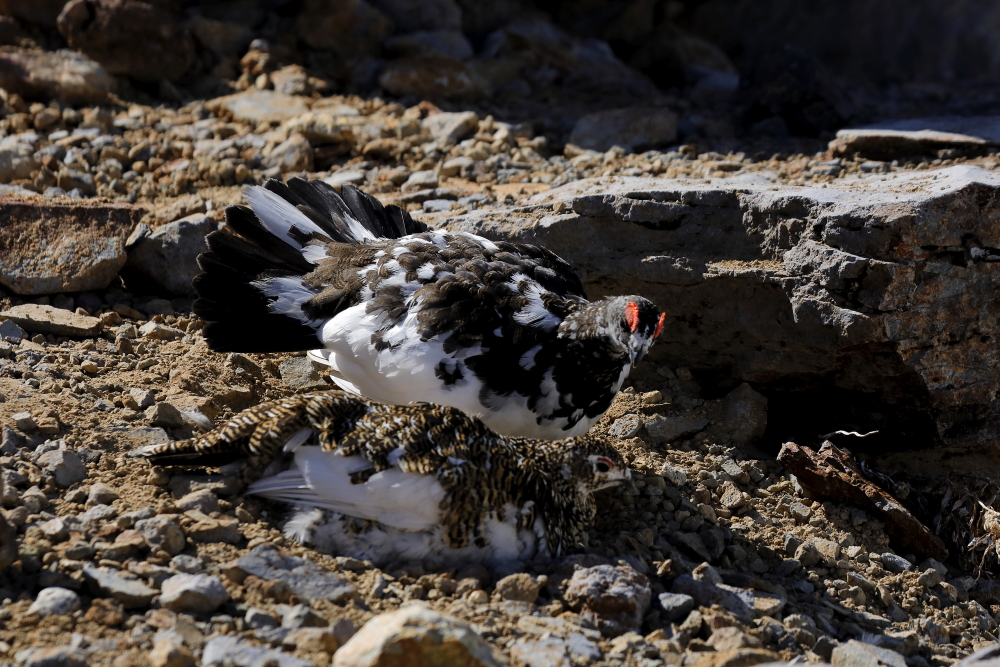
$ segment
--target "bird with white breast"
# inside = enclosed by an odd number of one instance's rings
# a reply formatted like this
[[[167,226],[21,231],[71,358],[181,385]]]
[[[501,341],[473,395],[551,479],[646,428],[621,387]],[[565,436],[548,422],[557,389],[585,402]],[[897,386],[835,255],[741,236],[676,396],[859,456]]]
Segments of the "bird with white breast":
[[[664,326],[664,317],[652,303],[639,296],[616,296],[588,302],[579,278],[565,261],[543,247],[454,232],[431,230],[397,206],[387,206],[350,185],[339,193],[326,183],[293,178],[284,183],[273,180],[244,190],[248,206],[232,206],[226,209],[227,228],[208,235],[209,251],[199,258],[203,272],[195,280],[195,313],[206,321],[205,335],[212,350],[230,352],[308,351],[311,358],[327,364],[334,382],[345,390],[395,406],[421,400],[451,406],[481,418],[491,428],[504,435],[556,439],[582,435],[606,412],[633,367],[644,357]]]

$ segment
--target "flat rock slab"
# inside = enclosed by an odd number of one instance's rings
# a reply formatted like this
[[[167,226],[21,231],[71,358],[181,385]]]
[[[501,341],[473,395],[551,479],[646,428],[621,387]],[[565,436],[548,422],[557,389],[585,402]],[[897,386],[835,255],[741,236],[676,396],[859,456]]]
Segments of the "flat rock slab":
[[[580,276],[589,297],[640,293],[666,310],[664,332],[643,363],[687,367],[736,385],[747,381],[768,398],[768,384],[786,379],[823,384],[856,393],[860,410],[891,404],[896,412],[891,428],[882,423],[901,448],[990,445],[1000,437],[1000,355],[994,341],[1000,336],[1000,303],[994,297],[1000,282],[1000,175],[977,167],[955,166],[942,169],[842,178],[819,187],[733,182],[724,178],[700,181],[630,177],[588,178],[539,194],[517,209],[472,211],[443,221],[448,229],[545,246],[569,262]]]
[[[98,595],[110,597],[121,603],[124,608],[143,608],[149,605],[158,592],[140,581],[124,579],[116,573],[110,570],[102,568],[96,568],[88,565],[83,568],[83,576],[90,584],[93,591]]]
[[[0,284],[19,295],[37,295],[105,289],[124,265],[126,258],[124,242],[141,217],[141,210],[131,205],[87,202],[53,202],[39,198],[0,197]]]
[[[983,148],[1000,144],[1000,116],[957,117],[953,116],[896,120],[854,128],[839,130],[829,145],[830,150],[839,155],[851,155],[858,153],[866,157],[885,159],[932,152],[942,149],[953,148],[964,150]]]
[[[202,664],[207,666],[227,663],[242,667],[259,667],[266,664],[281,667],[312,667],[313,663],[303,659],[292,656],[279,650],[265,649],[241,642],[237,638],[229,636],[212,638],[205,646],[202,657]]]
[[[310,562],[281,551],[273,545],[266,544],[256,547],[229,567],[246,575],[253,575],[266,581],[277,580],[284,581],[295,594],[307,599],[326,599],[335,602],[340,602],[356,595],[357,591],[354,585],[344,578],[325,570]]]
[[[103,325],[98,318],[78,314],[72,311],[44,305],[30,304],[22,304],[0,312],[0,321],[10,321],[29,332],[65,336],[93,336],[100,333]]]
[[[293,118],[308,111],[307,99],[302,97],[289,95],[265,90],[250,90],[214,100],[211,104],[221,106],[237,119],[252,123],[269,122],[282,122]]]

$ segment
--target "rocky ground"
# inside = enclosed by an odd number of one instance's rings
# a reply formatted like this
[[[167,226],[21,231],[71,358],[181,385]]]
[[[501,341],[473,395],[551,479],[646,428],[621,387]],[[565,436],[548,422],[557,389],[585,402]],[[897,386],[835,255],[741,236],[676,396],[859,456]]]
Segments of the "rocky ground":
[[[358,185],[436,225],[473,210],[531,210],[530,196],[584,177],[651,176],[822,187],[843,178],[876,181],[897,172],[931,170],[957,162],[995,167],[995,158],[940,158],[907,164],[836,158],[826,153],[755,156],[701,152],[693,145],[635,154],[615,148],[602,153],[569,146],[557,154],[527,128],[477,116],[354,98],[326,98],[280,122],[250,124],[231,110],[303,101],[252,94],[173,110],[134,106],[105,117],[103,128],[67,127],[67,141],[26,131],[7,136],[8,149],[43,163],[37,180],[7,187],[41,190],[45,173],[87,173],[99,197],[87,202],[136,202],[142,209],[105,236],[118,239],[123,283],[41,297],[4,296],[0,372],[4,517],[17,530],[17,552],[0,578],[2,649],[9,663],[32,665],[118,664],[329,664],[392,664],[392,644],[420,645],[428,656],[469,652],[469,664],[692,664],[736,666],[802,657],[842,665],[947,665],[995,638],[994,597],[964,570],[901,549],[889,541],[882,521],[853,505],[809,500],[773,455],[748,446],[767,426],[766,398],[744,385],[722,398],[707,399],[689,369],[648,361],[596,429],[613,436],[634,470],[633,485],[601,493],[598,523],[577,553],[562,561],[532,563],[517,571],[447,570],[435,563],[404,563],[382,569],[287,542],[280,533],[282,508],[240,495],[230,479],[153,469],[124,456],[137,445],[184,437],[262,400],[328,386],[303,356],[215,354],[204,344],[187,290],[202,237],[221,222],[222,206],[239,201],[239,184],[292,173]],[[31,273],[6,268],[9,281],[41,281],[54,266],[40,260]],[[316,165],[324,144],[310,131],[340,138],[334,163]],[[73,279],[99,279],[107,257],[89,262],[85,256]],[[54,207],[74,201],[51,189],[45,199],[23,199],[26,206]],[[357,633],[368,619],[402,610]],[[104,238],[87,227],[84,238]]]
[[[226,94],[184,104],[160,105],[144,90],[120,89],[120,98],[92,67],[73,81],[78,101],[32,101],[5,89],[0,150],[0,187],[7,215],[0,229],[0,461],[4,523],[0,532],[0,660],[17,665],[328,665],[408,665],[401,656],[423,651],[421,664],[614,665],[732,667],[795,659],[844,665],[946,666],[996,638],[999,592],[954,558],[943,563],[889,537],[885,517],[843,502],[811,499],[777,460],[773,426],[792,411],[776,412],[751,386],[712,383],[703,357],[743,344],[761,353],[742,369],[761,378],[811,372],[833,359],[808,356],[828,344],[815,334],[792,353],[804,367],[774,365],[787,340],[744,314],[715,316],[738,324],[745,339],[703,344],[678,338],[670,364],[651,354],[596,430],[613,437],[634,471],[632,485],[601,493],[598,523],[574,555],[509,571],[448,570],[433,562],[378,567],[287,542],[281,534],[282,507],[243,496],[229,478],[155,469],[125,457],[135,446],[185,437],[261,401],[329,385],[302,355],[213,354],[204,343],[189,291],[205,234],[222,225],[224,206],[240,202],[240,186],[299,175],[357,186],[433,225],[502,233],[548,233],[596,291],[621,288],[616,269],[571,254],[584,242],[557,237],[561,216],[635,224],[618,235],[642,241],[675,228],[676,206],[728,207],[718,192],[733,192],[730,216],[759,226],[765,254],[706,252],[704,272],[777,285],[833,304],[846,352],[893,377],[896,367],[854,338],[845,315],[910,312],[883,280],[872,307],[864,280],[887,262],[837,255],[810,274],[809,259],[781,259],[818,216],[848,232],[897,219],[863,200],[848,215],[835,208],[843,192],[928,195],[928,214],[943,226],[981,214],[986,236],[933,243],[904,233],[917,260],[936,252],[968,274],[941,274],[985,295],[999,258],[988,233],[999,158],[988,130],[944,128],[932,136],[900,130],[843,132],[832,142],[790,137],[777,119],[738,139],[729,120],[686,100],[657,95],[651,104],[607,111],[607,101],[569,104],[563,96],[522,99],[517,90],[547,91],[545,80],[519,84],[487,101],[434,105],[406,89],[414,62],[397,62],[380,75],[396,98],[330,94],[330,82],[281,61],[279,50],[255,41],[240,61],[230,55]],[[933,327],[934,345],[971,351],[947,373],[924,339],[915,344],[948,408],[990,402],[989,330],[977,331],[971,348]],[[667,276],[630,265],[619,272],[694,294],[699,281],[686,257]],[[659,347],[679,330],[700,332],[701,316],[676,320]],[[755,193],[774,192],[768,207],[740,209]],[[165,78],[157,94],[186,97]],[[5,58],[42,58],[35,45]],[[799,444],[818,448],[824,427]],[[696,298],[711,321],[712,295]],[[663,198],[634,195],[663,186]],[[912,311],[936,313],[936,301]]]
[[[703,400],[687,368],[646,367],[624,392],[596,429],[616,439],[634,472],[632,485],[600,493],[598,523],[577,553],[562,561],[532,563],[514,571],[448,570],[430,561],[377,568],[370,563],[324,555],[285,540],[280,531],[282,507],[240,495],[230,479],[154,469],[124,456],[132,447],[190,435],[202,414],[218,421],[253,403],[324,385],[304,356],[212,354],[199,334],[201,322],[184,312],[146,316],[132,306],[173,310],[168,301],[152,306],[121,290],[109,290],[72,318],[78,327],[101,321],[101,334],[73,338],[40,334],[1,346],[3,514],[18,532],[17,561],[0,575],[0,647],[11,664],[183,665],[228,657],[235,664],[329,664],[376,664],[365,651],[385,652],[410,632],[429,654],[458,650],[431,632],[472,633],[463,646],[476,648],[483,638],[492,649],[464,664],[665,664],[742,665],[802,657],[836,664],[947,665],[996,637],[993,610],[972,598],[976,580],[946,564],[894,551],[879,521],[852,505],[808,500],[774,458],[743,444],[763,429],[767,401],[745,385],[721,400]],[[403,631],[387,619],[354,636],[369,619],[401,609],[416,616]],[[31,321],[46,321],[38,306]]]

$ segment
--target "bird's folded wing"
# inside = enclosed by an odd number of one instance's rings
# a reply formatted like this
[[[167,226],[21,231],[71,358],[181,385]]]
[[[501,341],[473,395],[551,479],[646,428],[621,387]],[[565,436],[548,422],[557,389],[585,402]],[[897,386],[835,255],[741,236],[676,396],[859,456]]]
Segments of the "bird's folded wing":
[[[318,447],[306,446],[296,450],[294,468],[269,478],[257,481],[248,488],[248,492],[280,501],[334,511],[353,517],[377,521],[385,525],[406,530],[428,530],[440,522],[440,504],[445,495],[444,490],[433,475],[405,473],[396,467],[374,474],[363,483],[352,483],[351,474],[371,467],[369,463],[360,457],[347,457],[323,451]]]

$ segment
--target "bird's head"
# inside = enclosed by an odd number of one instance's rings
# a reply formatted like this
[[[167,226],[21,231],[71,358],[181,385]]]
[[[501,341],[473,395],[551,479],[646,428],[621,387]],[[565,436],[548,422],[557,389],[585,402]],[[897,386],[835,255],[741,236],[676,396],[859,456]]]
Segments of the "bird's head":
[[[662,332],[666,315],[662,313],[648,300],[637,296],[630,297],[617,297],[626,301],[622,309],[623,330],[625,333],[633,365],[639,362]]]
[[[631,473],[620,453],[607,440],[588,436],[561,440],[562,474],[566,479],[575,483],[583,490],[590,493],[626,482],[631,478]]]
[[[560,337],[580,339],[601,339],[619,354],[628,355],[628,363],[633,366],[642,359],[663,329],[665,317],[649,300],[639,296],[620,296],[606,298],[592,303],[570,314],[560,326]]]

